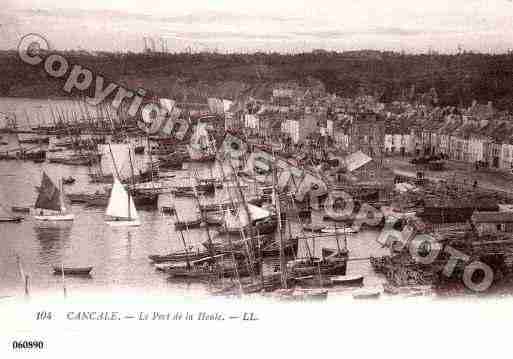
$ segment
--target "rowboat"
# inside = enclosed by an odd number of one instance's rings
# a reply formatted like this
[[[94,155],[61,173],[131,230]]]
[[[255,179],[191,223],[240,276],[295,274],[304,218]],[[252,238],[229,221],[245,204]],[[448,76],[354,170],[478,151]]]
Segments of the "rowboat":
[[[373,290],[367,289],[369,290],[364,290],[353,293],[353,299],[376,299],[380,297],[381,293],[381,292],[377,290]]]
[[[327,299],[328,294],[328,290],[319,290],[311,289],[307,290],[289,289],[282,289],[276,292],[276,296],[277,294],[279,300],[286,301],[323,301]]]
[[[190,260],[198,260],[210,255],[208,251],[191,250],[187,251],[189,252],[182,251],[161,255],[156,254],[150,255],[147,257],[154,263],[177,262],[184,261],[188,258]]]
[[[88,267],[68,267],[54,266],[53,269],[54,274],[58,275],[62,275],[62,274],[66,275],[87,276],[89,275],[93,268],[92,266]]]
[[[331,278],[331,281],[332,285],[337,286],[362,286],[363,284],[364,277],[360,275],[347,275],[343,276],[336,276]]]

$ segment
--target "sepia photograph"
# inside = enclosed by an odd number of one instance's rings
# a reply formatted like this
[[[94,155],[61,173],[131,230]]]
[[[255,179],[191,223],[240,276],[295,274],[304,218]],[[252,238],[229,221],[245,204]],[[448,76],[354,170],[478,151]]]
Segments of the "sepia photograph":
[[[109,1],[1,0],[0,23],[0,350],[9,358],[27,352],[37,357],[62,357],[89,342],[83,352],[125,355],[210,355],[231,343],[232,355],[260,358],[263,353],[297,356],[360,355],[366,346],[369,355],[412,355],[433,358],[421,349],[431,332],[458,356],[506,355],[497,343],[482,352],[475,347],[456,348],[454,342],[508,342],[513,296],[513,2],[509,0],[401,1],[292,0],[247,2],[228,0],[191,0],[186,2],[118,0]],[[477,332],[494,324],[498,332],[482,336]],[[163,345],[172,339],[174,351]]]

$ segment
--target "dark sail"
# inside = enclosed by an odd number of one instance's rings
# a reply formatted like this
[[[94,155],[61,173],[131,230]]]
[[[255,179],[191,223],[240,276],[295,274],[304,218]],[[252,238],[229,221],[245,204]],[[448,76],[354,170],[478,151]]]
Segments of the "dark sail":
[[[39,188],[39,195],[35,204],[35,208],[40,209],[46,209],[58,211],[61,211],[61,197],[59,189],[56,187],[46,173],[43,173],[43,176],[41,185]]]

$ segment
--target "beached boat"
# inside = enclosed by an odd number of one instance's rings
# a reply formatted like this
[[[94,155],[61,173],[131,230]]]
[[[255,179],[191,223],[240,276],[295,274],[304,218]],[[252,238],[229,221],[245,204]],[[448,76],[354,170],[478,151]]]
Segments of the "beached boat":
[[[110,226],[118,227],[123,226],[139,226],[141,225],[137,211],[133,200],[130,194],[125,189],[116,177],[112,188],[106,212],[108,218],[105,222]]]
[[[70,221],[74,221],[74,215],[68,211],[70,206],[69,201],[63,192],[62,183],[60,185],[58,189],[44,171],[41,185],[38,189],[39,194],[34,207],[36,212],[34,219],[37,221],[49,222]]]
[[[86,267],[70,267],[54,266],[53,269],[53,273],[57,275],[62,275],[62,274],[70,276],[89,276],[93,268],[92,266]]]
[[[362,275],[347,275],[343,276],[337,276],[330,278],[331,280],[332,285],[337,286],[363,286],[363,282],[364,278]]]

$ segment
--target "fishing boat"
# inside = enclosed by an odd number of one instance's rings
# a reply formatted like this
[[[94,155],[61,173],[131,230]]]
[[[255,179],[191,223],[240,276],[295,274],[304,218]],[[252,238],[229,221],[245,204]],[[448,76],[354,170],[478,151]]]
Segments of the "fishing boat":
[[[293,277],[302,277],[312,275],[345,275],[347,267],[347,256],[334,257],[330,257],[321,259],[317,258],[304,258],[296,259],[287,263],[287,270]]]
[[[166,272],[169,276],[168,280],[209,280],[221,277],[229,278],[234,277],[238,274],[240,278],[250,276],[252,271],[256,276],[260,273],[261,267],[260,263],[254,263],[251,271],[248,267],[247,261],[237,260],[234,262],[225,258],[223,261],[216,260],[209,256],[192,262],[190,268],[180,266],[169,268]],[[228,254],[220,254],[213,257],[218,258],[226,256]]]
[[[54,184],[44,171],[40,188],[38,187],[39,194],[34,207],[36,212],[34,219],[38,221],[48,222],[73,221],[74,219],[74,215],[68,211],[69,205],[69,201],[63,191],[62,184],[61,182],[59,188]]]
[[[125,189],[116,177],[113,184],[106,212],[108,219],[106,222],[109,226],[140,226],[140,223],[137,211],[133,200],[130,194]]]
[[[21,222],[24,218],[19,216],[14,216],[7,210],[4,207],[0,206],[0,222],[12,222],[17,223]]]
[[[363,286],[363,282],[364,278],[362,275],[348,275],[344,276],[337,276],[330,278],[331,280],[332,285],[337,286]]]
[[[57,275],[61,275],[76,276],[89,276],[93,268],[92,266],[86,267],[70,267],[54,266],[53,269],[53,273]]]

